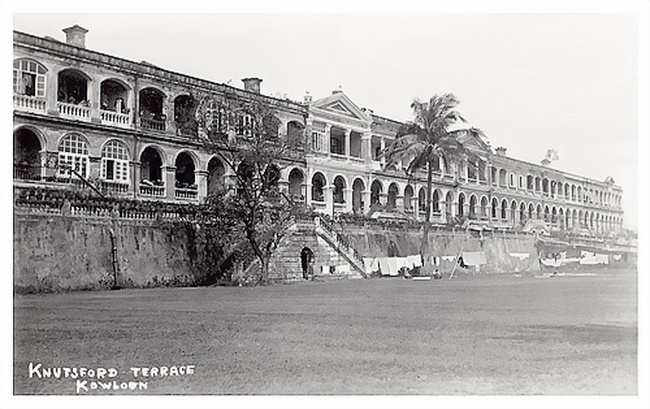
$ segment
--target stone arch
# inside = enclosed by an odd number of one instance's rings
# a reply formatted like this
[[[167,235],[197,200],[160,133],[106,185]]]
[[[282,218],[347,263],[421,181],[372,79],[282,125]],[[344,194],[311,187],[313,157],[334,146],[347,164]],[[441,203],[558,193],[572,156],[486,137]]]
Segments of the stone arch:
[[[497,219],[498,217],[498,211],[499,203],[498,198],[494,197],[493,196],[491,203],[491,218],[493,219]]]
[[[458,217],[462,217],[466,216],[464,207],[465,207],[466,200],[466,196],[464,192],[460,192],[458,193],[457,204],[457,213]]]
[[[476,219],[477,217],[476,213],[476,209],[478,202],[478,200],[475,194],[471,194],[469,198],[469,202],[468,217],[471,219]]]
[[[299,168],[295,167],[289,173],[288,179],[289,185],[289,193],[290,197],[292,197],[294,201],[303,201],[304,199],[302,191],[302,187],[304,183],[304,175],[303,171]]]
[[[358,177],[354,179],[352,186],[353,191],[352,198],[353,210],[356,214],[356,212],[363,211],[368,204],[363,203],[363,193],[366,189],[364,181]]]
[[[70,132],[62,136],[59,140],[57,145],[58,155],[58,175],[65,178],[72,177],[72,169],[84,177],[88,177],[89,161],[89,145],[88,140],[83,134],[76,132]]]
[[[315,172],[312,176],[312,201],[323,202],[325,201],[325,188],[327,185],[327,180],[323,173],[319,172]]]
[[[225,182],[224,177],[226,173],[226,168],[222,161],[215,156],[210,158],[207,164],[207,170],[208,174],[207,179],[207,195],[213,195],[220,191],[225,186]]]
[[[413,187],[409,184],[405,186],[403,196],[403,201],[404,209],[408,211],[412,210],[412,203],[411,203],[414,192]]]
[[[125,81],[117,78],[110,77],[103,80],[100,85],[100,110],[109,111],[126,114],[128,111],[129,92],[131,88]]]
[[[423,212],[426,211],[426,189],[423,187],[421,187],[418,192],[418,207],[419,211]],[[436,193],[435,189],[433,193],[433,194],[435,198]],[[438,210],[437,210],[439,213],[439,204],[438,205]],[[436,203],[434,200],[433,204],[435,204]]]
[[[488,205],[489,201],[486,195],[481,197],[480,208],[480,214],[481,218],[487,219],[489,217],[488,214]]]
[[[536,217],[538,220],[542,220],[543,218],[543,209],[541,204],[537,204],[536,209]]]
[[[92,78],[82,70],[75,68],[67,68],[60,70],[57,74],[57,101],[76,105],[88,100],[88,83],[92,81]]]
[[[397,197],[399,194],[399,187],[397,183],[394,182],[389,185],[388,191],[387,206],[387,207],[391,209],[392,209],[396,207],[396,203]]]
[[[196,188],[196,184],[195,171],[197,167],[197,162],[195,154],[190,151],[182,150],[177,153],[175,160],[175,187],[180,188]]]
[[[162,173],[162,168],[166,160],[164,150],[153,144],[149,144],[143,147],[139,155],[140,163],[140,173],[141,181],[145,181],[145,180],[154,184],[164,185],[165,179]]]
[[[440,205],[441,198],[443,197],[441,189],[435,188],[432,194],[432,211],[435,213],[439,213],[441,212]],[[422,188],[421,187],[421,192],[424,192],[424,201],[426,207],[426,189]]]
[[[453,217],[453,195],[452,191],[448,191],[445,196],[445,211],[446,219],[449,220]]]
[[[501,219],[506,220],[507,220],[508,204],[506,199],[504,197],[501,202]]]
[[[526,204],[522,201],[519,206],[519,220],[522,225],[524,224],[527,218],[526,209]]]
[[[510,221],[514,223],[517,219],[517,204],[515,200],[513,199],[510,204],[510,217],[509,215]]]
[[[380,180],[376,179],[372,181],[371,186],[371,205],[375,204],[380,203],[380,198],[383,191],[383,186]]]
[[[333,187],[332,192],[333,202],[339,204],[345,203],[345,198],[344,191],[347,187],[347,182],[343,176],[338,175],[333,178]]]
[[[30,127],[20,127],[14,131],[14,178],[26,180],[40,180],[43,174],[42,154],[45,150],[46,145],[42,144],[42,140],[37,133],[33,131]]]
[[[45,98],[47,75],[48,70],[46,66],[37,60],[30,58],[18,58],[13,60],[13,80],[14,84],[13,89],[14,94],[28,96],[28,97]]]

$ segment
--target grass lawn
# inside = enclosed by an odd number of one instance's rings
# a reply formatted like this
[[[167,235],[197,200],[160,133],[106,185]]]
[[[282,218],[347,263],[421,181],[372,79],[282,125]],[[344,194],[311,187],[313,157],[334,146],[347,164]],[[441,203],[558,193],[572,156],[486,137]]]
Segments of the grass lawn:
[[[148,382],[146,391],[91,391],[87,394],[422,394],[445,395],[470,394],[637,394],[637,272],[596,270],[596,276],[537,279],[531,276],[516,278],[511,275],[460,276],[453,280],[414,281],[390,278],[319,283],[315,282],[252,288],[180,288],[15,296],[14,390],[16,394],[75,394],[75,379],[28,378],[29,362],[51,367],[117,368],[119,382],[134,380],[129,367],[154,367],[195,364],[194,375],[138,378]]]

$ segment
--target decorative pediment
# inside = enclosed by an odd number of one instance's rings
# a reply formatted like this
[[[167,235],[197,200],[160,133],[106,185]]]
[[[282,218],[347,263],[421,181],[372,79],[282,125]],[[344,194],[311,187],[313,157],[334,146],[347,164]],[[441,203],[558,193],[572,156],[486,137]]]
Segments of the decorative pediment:
[[[463,135],[458,138],[458,139],[463,145],[469,149],[474,151],[478,151],[486,153],[491,153],[491,149],[490,146],[478,132],[468,132]]]
[[[355,104],[342,92],[336,92],[330,96],[313,102],[312,107],[337,115],[343,115],[343,116],[365,122],[371,122],[371,117],[367,114]]]

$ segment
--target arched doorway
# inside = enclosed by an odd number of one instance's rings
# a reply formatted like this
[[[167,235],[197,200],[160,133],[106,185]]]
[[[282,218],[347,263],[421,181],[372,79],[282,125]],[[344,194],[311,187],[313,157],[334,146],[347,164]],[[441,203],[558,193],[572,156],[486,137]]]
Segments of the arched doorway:
[[[393,209],[396,207],[396,203],[398,192],[398,188],[397,184],[393,183],[389,186],[388,193],[387,209]]]
[[[38,136],[32,131],[25,128],[20,128],[14,134],[14,178],[25,180],[40,180],[42,176],[41,153],[42,148]]]
[[[314,254],[312,250],[308,247],[303,247],[300,253],[300,257],[303,279],[307,280],[313,277],[313,272]]]
[[[300,202],[305,201],[302,193],[302,186],[304,182],[304,175],[302,171],[298,168],[294,168],[289,175],[289,194],[293,201]]]
[[[346,187],[345,181],[343,177],[339,175],[335,177],[333,185],[334,187],[332,194],[333,196],[333,202],[337,204],[341,204],[345,203],[344,190]]]
[[[175,175],[175,188],[189,188],[196,189],[195,180],[195,166],[194,162],[192,158],[189,154],[185,152],[178,153],[175,163],[176,168]]]
[[[209,196],[217,194],[224,186],[224,180],[225,168],[222,162],[218,159],[213,157],[208,163],[207,193]]]
[[[312,180],[312,201],[320,202],[324,202],[325,198],[324,197],[324,189],[326,185],[326,180],[324,176],[319,172],[318,172],[313,175]]]
[[[358,178],[353,181],[353,195],[352,199],[353,203],[353,212],[356,213],[364,211],[365,202],[363,203],[362,193],[365,189],[365,183],[360,179]]]
[[[410,212],[413,210],[411,205],[413,194],[413,188],[409,185],[405,186],[403,201],[404,210]]]
[[[464,217],[465,215],[464,207],[465,205],[465,194],[461,192],[459,195],[458,200],[458,208],[457,213],[458,217]]]
[[[470,219],[476,219],[476,217],[477,198],[475,195],[471,195],[470,198],[469,211],[469,215],[468,215]]]
[[[164,182],[162,176],[162,161],[161,156],[155,148],[147,147],[142,153],[140,158],[141,166],[141,181],[155,185],[162,186]]]
[[[381,182],[377,181],[379,180],[374,180],[371,185],[371,206],[380,203],[380,195],[382,192],[382,187]]]

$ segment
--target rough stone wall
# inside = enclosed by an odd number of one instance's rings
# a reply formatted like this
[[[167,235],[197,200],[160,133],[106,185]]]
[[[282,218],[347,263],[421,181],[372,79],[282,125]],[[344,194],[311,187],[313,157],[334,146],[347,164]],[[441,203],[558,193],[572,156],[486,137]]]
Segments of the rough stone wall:
[[[497,273],[527,271],[535,271],[539,270],[537,251],[534,237],[527,235],[503,235],[498,233],[480,238],[462,232],[434,231],[429,232],[428,254],[432,256],[457,256],[461,250],[471,252],[483,251],[486,255],[487,264],[480,267],[480,271]],[[419,254],[420,244],[422,235],[422,231],[405,231],[383,230],[371,231],[348,226],[343,232],[350,240],[352,244],[364,257],[389,256],[389,248],[400,256],[405,256]],[[516,257],[511,256],[510,253],[529,254],[528,258],[522,260]],[[454,265],[450,262],[442,262],[442,269],[449,269]]]
[[[14,288],[16,292],[43,292],[111,288],[114,282],[110,233],[111,228],[115,232],[118,262],[117,284],[121,287],[183,286],[196,284],[204,279],[208,271],[199,267],[206,264],[201,262],[200,244],[194,228],[186,223],[164,223],[152,221],[118,220],[76,217],[16,215],[14,219]]]

